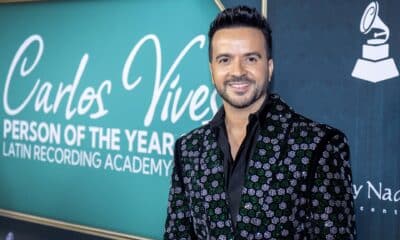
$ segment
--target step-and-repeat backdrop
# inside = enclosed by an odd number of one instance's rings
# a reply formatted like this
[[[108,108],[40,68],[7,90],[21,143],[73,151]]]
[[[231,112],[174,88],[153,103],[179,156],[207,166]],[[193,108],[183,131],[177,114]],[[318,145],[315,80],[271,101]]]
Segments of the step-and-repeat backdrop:
[[[162,236],[172,164],[174,142],[180,135],[212,118],[221,102],[212,86],[208,71],[207,38],[208,25],[219,10],[213,0],[120,1],[62,1],[0,5],[0,30],[1,153],[0,160],[0,213],[21,213],[130,235],[158,239]],[[275,71],[272,88],[299,112],[318,121],[330,124],[344,131],[350,141],[358,231],[358,240],[400,239],[400,76],[400,23],[398,16],[399,2],[392,0],[368,1],[314,1],[268,1],[268,16],[273,30]],[[260,1],[224,1],[226,6],[242,3],[260,8]],[[10,231],[0,226],[0,232]]]

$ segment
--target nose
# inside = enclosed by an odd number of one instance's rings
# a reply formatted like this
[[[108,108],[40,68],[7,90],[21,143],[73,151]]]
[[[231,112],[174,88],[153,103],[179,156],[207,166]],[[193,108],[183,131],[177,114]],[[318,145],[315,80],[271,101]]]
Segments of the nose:
[[[237,76],[237,77],[245,75],[246,71],[242,64],[243,63],[239,60],[235,60],[232,65],[231,74],[233,76]]]

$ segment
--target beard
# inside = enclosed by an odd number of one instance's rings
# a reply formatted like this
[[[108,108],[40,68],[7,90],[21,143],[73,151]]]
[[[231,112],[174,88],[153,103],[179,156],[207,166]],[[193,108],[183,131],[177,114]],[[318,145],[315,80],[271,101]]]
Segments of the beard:
[[[268,82],[266,79],[261,85],[257,85],[256,81],[245,76],[241,76],[239,77],[233,77],[224,82],[223,86],[220,88],[214,85],[218,93],[224,101],[233,107],[241,109],[248,107],[265,95],[266,95]],[[248,91],[243,93],[229,93],[228,88],[230,84],[234,84],[236,83],[247,84],[250,86]],[[244,96],[247,94],[249,96]]]

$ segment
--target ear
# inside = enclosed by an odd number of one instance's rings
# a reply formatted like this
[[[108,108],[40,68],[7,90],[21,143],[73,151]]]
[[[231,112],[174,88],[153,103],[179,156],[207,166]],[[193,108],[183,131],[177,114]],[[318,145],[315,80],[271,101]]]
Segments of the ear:
[[[215,84],[212,72],[212,66],[210,62],[209,64],[209,69],[211,77],[211,79],[214,86]]]
[[[270,59],[269,59],[267,63],[268,73],[268,79],[269,83],[271,81],[274,68],[274,66],[272,58]]]

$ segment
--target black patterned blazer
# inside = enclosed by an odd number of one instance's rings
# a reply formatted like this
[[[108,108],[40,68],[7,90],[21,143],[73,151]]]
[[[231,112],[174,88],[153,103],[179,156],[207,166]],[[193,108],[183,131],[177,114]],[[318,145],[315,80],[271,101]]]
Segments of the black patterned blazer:
[[[248,163],[237,220],[237,225],[233,227],[227,200],[228,196],[224,188],[223,154],[217,143],[216,134],[208,124],[196,129],[177,140],[175,147],[174,167],[170,192],[164,239],[307,239],[328,240],[355,239],[355,227],[351,172],[349,161],[349,148],[344,134],[338,130],[312,121],[296,113],[281,100],[278,95],[270,94],[268,98],[269,106],[256,141],[255,151]]]

